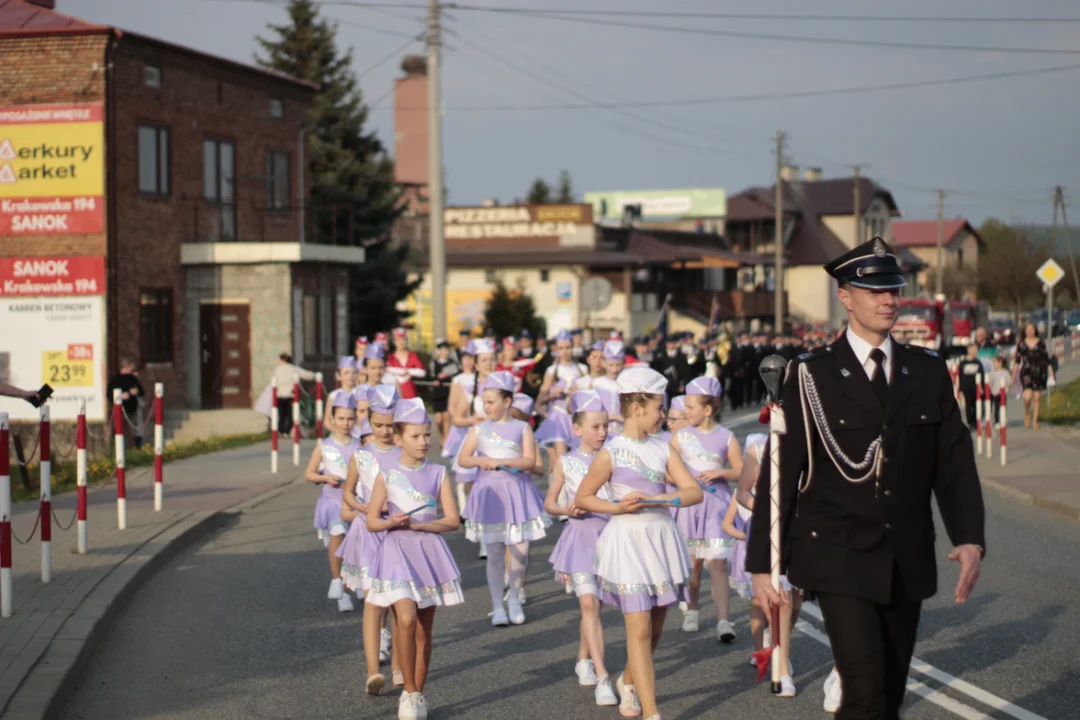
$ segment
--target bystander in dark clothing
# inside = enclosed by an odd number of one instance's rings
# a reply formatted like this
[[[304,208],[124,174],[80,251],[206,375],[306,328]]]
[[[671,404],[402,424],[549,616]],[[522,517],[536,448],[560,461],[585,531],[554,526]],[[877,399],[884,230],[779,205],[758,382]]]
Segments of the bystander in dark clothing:
[[[110,379],[107,391],[109,402],[112,402],[115,390],[119,390],[121,394],[121,403],[124,413],[127,417],[128,428],[133,430],[141,425],[142,420],[139,416],[139,399],[144,396],[143,388],[137,376],[134,372],[134,365],[123,361],[120,370]],[[133,437],[133,445],[135,449],[141,448],[142,442],[141,433],[135,433]]]

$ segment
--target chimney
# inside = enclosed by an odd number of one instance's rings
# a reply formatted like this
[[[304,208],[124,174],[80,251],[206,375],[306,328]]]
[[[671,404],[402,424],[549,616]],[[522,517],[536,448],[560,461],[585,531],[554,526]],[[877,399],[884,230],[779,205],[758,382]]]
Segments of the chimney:
[[[499,202],[497,198],[486,198],[481,203],[482,207],[488,208],[499,207]]]
[[[797,179],[799,167],[785,164],[781,168],[780,176],[783,181],[792,181]]]
[[[56,10],[56,4],[55,0],[25,0],[30,3],[46,9],[52,10]]]
[[[406,55],[402,62],[401,68],[407,77],[418,76],[427,76],[427,61],[426,57],[418,55]]]
[[[428,82],[426,57],[418,55],[406,55],[400,65],[405,76],[394,79],[394,159],[395,179],[405,187],[404,200],[409,204],[409,212],[423,214],[427,212],[428,172],[428,141],[427,94]]]
[[[803,180],[806,182],[814,182],[821,179],[822,175],[822,169],[815,167],[809,167],[804,169],[803,176]]]

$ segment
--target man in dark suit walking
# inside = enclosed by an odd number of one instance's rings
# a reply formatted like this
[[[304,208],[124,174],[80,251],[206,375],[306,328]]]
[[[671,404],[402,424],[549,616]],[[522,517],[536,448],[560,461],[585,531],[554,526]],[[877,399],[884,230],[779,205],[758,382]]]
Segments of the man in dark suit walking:
[[[944,360],[931,350],[898,344],[889,337],[898,312],[898,291],[905,283],[894,254],[882,239],[876,238],[834,260],[824,269],[839,282],[838,297],[848,312],[848,329],[832,344],[799,356],[788,367],[781,397],[787,426],[781,442],[780,473],[781,567],[793,585],[818,598],[840,677],[843,699],[837,718],[843,720],[898,719],[923,601],[936,593],[935,531],[930,499],[933,492],[953,548],[948,557],[962,566],[954,601],[964,603],[976,584],[984,551],[984,507],[970,435],[961,419]],[[759,474],[753,523],[747,561],[757,599],[766,608],[789,601],[785,594],[775,592],[770,584],[769,472]]]

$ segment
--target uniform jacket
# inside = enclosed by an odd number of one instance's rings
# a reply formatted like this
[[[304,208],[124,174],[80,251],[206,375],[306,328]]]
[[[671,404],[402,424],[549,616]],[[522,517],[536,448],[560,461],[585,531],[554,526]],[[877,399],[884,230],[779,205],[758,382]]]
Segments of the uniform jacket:
[[[983,502],[970,433],[962,422],[945,362],[934,351],[895,343],[888,399],[884,409],[844,335],[831,345],[801,355],[788,365],[781,396],[787,431],[780,442],[781,526],[782,569],[792,584],[807,591],[849,594],[885,604],[890,601],[894,562],[913,600],[923,600],[935,594],[937,587],[934,522],[930,494],[934,495],[952,545],[975,544],[985,548]],[[798,367],[804,363],[814,379],[825,417],[837,445],[853,462],[862,462],[873,439],[883,437],[881,475],[856,484],[842,476],[828,454],[812,418],[802,416]],[[766,460],[759,477],[746,566],[751,573],[770,572],[769,517],[769,465]],[[798,490],[813,457],[813,473],[805,493]],[[861,477],[866,471],[856,472],[847,467],[848,477]],[[808,421],[812,430],[809,448],[805,434]]]

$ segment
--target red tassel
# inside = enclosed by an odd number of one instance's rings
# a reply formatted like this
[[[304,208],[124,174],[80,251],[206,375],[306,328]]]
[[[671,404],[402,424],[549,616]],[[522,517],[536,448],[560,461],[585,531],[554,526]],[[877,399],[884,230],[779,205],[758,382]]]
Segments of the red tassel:
[[[770,409],[768,405],[762,407],[759,416],[759,423],[765,425],[769,425],[770,421]]]
[[[758,672],[757,677],[757,682],[761,682],[769,672],[771,663],[771,655],[774,648],[770,646],[761,650],[755,651],[751,656],[756,663]]]

